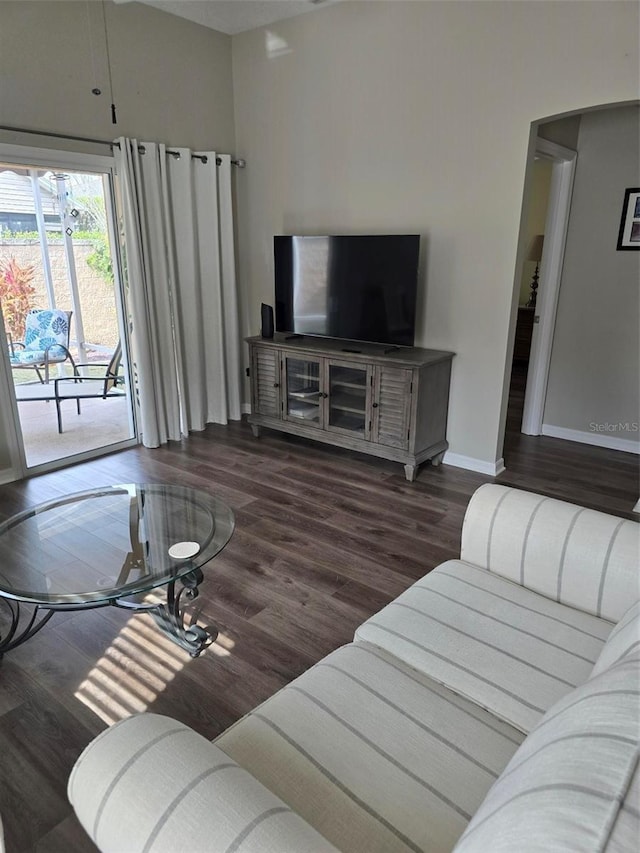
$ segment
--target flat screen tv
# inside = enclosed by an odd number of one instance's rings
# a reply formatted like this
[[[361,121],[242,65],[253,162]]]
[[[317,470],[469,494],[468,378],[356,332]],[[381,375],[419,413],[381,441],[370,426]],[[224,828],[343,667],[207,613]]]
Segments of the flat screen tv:
[[[277,332],[331,337],[357,341],[409,346],[414,345],[416,295],[418,271],[419,235],[386,235],[370,236],[274,236],[276,327]]]

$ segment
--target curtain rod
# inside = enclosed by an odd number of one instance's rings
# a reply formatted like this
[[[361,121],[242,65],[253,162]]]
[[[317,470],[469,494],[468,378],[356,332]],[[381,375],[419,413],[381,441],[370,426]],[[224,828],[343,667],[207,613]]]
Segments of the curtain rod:
[[[108,146],[112,149],[120,146],[119,142],[98,139],[52,132],[42,131],[12,126],[8,126],[0,125],[0,131],[4,131],[36,135],[81,142],[85,142],[99,145]],[[231,164],[244,169],[246,165],[246,160],[239,158],[231,158]],[[192,159],[198,159],[205,165],[208,161],[208,157],[204,155],[191,154]],[[167,149],[166,153],[176,158],[181,156],[180,152]],[[138,145],[138,151],[143,154],[146,150],[143,145]],[[221,158],[217,157],[216,160],[217,166],[222,163]]]

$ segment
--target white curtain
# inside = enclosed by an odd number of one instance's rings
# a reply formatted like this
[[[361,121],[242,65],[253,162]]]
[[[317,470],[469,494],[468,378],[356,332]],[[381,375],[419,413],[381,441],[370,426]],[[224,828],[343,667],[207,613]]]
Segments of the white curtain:
[[[133,361],[136,367],[142,437],[145,446],[154,447],[211,423],[223,423],[240,418],[241,358],[235,273],[230,156],[181,148],[168,153],[164,145],[120,138],[115,154],[124,222],[129,302],[132,324]]]

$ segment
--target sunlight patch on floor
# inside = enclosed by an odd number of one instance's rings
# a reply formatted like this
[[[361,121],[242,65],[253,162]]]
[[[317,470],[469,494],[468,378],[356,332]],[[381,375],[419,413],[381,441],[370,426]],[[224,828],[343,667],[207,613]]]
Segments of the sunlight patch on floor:
[[[73,695],[108,725],[149,709],[157,697],[189,662],[197,661],[159,630],[150,615],[139,615],[124,626]],[[219,633],[214,643],[202,652],[201,657],[210,653],[218,657],[228,657],[235,644],[226,634]],[[152,594],[145,598],[150,603],[159,603],[160,598]]]
[[[150,705],[191,659],[188,653],[177,646],[167,637],[158,630],[147,616],[130,620],[79,686],[74,695],[108,725],[148,709]]]
[[[215,642],[204,651],[203,654],[211,653],[219,657],[227,657],[231,655],[231,650],[235,647],[235,642],[222,633],[218,633]]]

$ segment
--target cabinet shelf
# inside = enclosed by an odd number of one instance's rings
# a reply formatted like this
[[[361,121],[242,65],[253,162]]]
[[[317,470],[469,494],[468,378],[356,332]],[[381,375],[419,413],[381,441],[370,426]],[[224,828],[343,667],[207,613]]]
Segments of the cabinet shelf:
[[[359,414],[363,416],[366,414],[366,408],[363,400],[353,399],[345,395],[346,396],[335,396],[329,399],[330,409]]]
[[[299,373],[289,373],[290,377],[319,384],[319,376],[315,376],[311,374]]]
[[[319,397],[319,389],[303,389],[299,390],[288,390],[288,396],[298,399],[305,400],[310,400]]]
[[[363,416],[364,417],[366,413],[364,409],[351,407],[341,404],[332,404],[331,409],[333,411],[337,411],[346,412],[354,414]]]
[[[315,420],[319,419],[319,404],[295,401],[288,409],[289,416],[297,418],[301,420]]]
[[[331,382],[332,388],[343,388],[364,393],[366,393],[366,384],[358,383],[351,382],[342,380],[337,380],[332,378]]]

